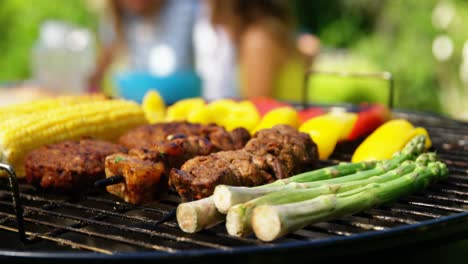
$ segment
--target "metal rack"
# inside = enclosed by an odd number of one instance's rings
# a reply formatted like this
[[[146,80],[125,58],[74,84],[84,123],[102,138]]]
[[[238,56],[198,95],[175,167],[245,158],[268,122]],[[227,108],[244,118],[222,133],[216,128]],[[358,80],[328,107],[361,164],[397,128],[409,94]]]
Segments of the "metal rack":
[[[401,199],[394,203],[376,208],[354,215],[312,225],[272,243],[263,243],[253,237],[237,238],[229,236],[222,225],[196,234],[186,234],[181,231],[174,220],[162,223],[158,221],[177,206],[179,200],[175,194],[171,194],[159,202],[146,206],[133,206],[120,201],[108,194],[100,192],[88,193],[73,197],[64,195],[48,194],[21,182],[17,184],[16,177],[9,166],[0,167],[10,172],[10,182],[13,192],[6,183],[0,185],[0,256],[30,257],[44,258],[58,256],[65,259],[74,258],[104,258],[113,259],[124,256],[129,258],[168,259],[185,256],[245,254],[252,252],[277,252],[303,250],[319,253],[319,249],[327,246],[332,248],[344,243],[353,243],[371,238],[377,241],[390,237],[405,237],[405,239],[397,239],[392,243],[402,243],[410,240],[409,236],[415,233],[418,239],[427,238],[423,230],[446,228],[439,232],[431,233],[434,239],[438,238],[437,234],[444,236],[462,232],[468,232],[468,228],[465,223],[468,219],[468,124],[432,116],[396,111],[395,115],[410,119],[414,124],[426,127],[430,134],[435,150],[443,161],[448,165],[450,172],[448,180],[432,185],[426,190]],[[321,167],[349,160],[357,142],[340,145],[330,159],[319,163]],[[44,256],[44,251],[55,252]],[[18,238],[18,233],[23,240],[24,244]],[[24,237],[21,230],[25,230]]]

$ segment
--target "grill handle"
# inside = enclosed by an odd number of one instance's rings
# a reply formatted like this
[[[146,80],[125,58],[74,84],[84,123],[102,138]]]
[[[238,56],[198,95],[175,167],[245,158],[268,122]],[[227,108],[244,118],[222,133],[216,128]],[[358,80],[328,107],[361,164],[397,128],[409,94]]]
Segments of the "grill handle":
[[[394,80],[393,76],[390,72],[386,71],[380,72],[358,72],[336,71],[327,71],[315,70],[311,68],[306,70],[303,81],[302,92],[302,105],[303,109],[308,108],[308,99],[309,87],[308,83],[312,75],[329,75],[342,78],[372,79],[378,79],[386,81],[388,84],[388,96],[387,105],[389,109],[392,109],[394,105]]]
[[[15,210],[19,236],[20,240],[24,243],[30,242],[30,240],[26,237],[24,221],[24,210],[21,204],[17,177],[15,171],[10,165],[6,164],[0,163],[0,169],[1,169],[7,172],[9,181],[9,185],[12,193],[12,197],[14,209]]]

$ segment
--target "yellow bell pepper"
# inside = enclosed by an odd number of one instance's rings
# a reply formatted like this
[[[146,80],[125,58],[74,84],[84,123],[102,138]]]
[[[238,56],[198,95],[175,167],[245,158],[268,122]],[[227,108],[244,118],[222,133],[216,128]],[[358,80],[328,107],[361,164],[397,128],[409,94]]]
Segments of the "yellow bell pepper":
[[[172,105],[167,108],[167,113],[166,120],[169,121],[180,121],[187,120],[188,117],[191,112],[196,110],[197,109],[202,108],[206,105],[205,104],[204,100],[201,98],[192,98],[188,99],[184,99],[179,101]]]
[[[224,125],[224,119],[229,113],[230,112],[237,107],[238,103],[236,101],[229,99],[221,99],[213,101],[206,106],[211,116],[212,122],[222,126]]]
[[[149,90],[145,95],[142,102],[142,108],[145,114],[146,119],[152,124],[158,122],[164,121],[166,108],[164,100],[162,98],[158,92],[154,90]]]
[[[248,101],[242,101],[238,103],[227,112],[225,116],[218,115],[220,120],[220,124],[228,130],[232,130],[238,127],[243,127],[249,131],[251,131],[256,127],[260,120],[260,115],[256,108],[254,104]]]
[[[406,144],[409,141],[416,135],[426,135],[426,148],[429,148],[432,144],[426,129],[421,127],[415,127],[408,121],[404,119],[394,119],[396,120],[391,120],[385,123],[378,128],[361,143],[355,151],[352,157],[352,162],[368,161],[373,160],[383,160],[390,159],[394,154],[402,149]]]
[[[203,106],[194,108],[189,113],[188,111],[188,115],[186,119],[187,121],[193,123],[205,124],[215,123],[215,119],[213,115],[213,111],[212,111],[205,105]]]
[[[297,112],[294,108],[290,107],[281,107],[272,110],[265,114],[258,125],[252,130],[252,134],[262,129],[267,129],[279,124],[284,124],[289,125],[295,128],[299,128],[299,117]]]
[[[346,139],[357,119],[357,114],[344,112],[337,113],[330,113],[313,118],[305,122],[299,129],[299,131],[307,133],[311,136],[312,140],[317,144],[320,159],[327,159],[333,152],[338,141]]]
[[[197,107],[189,112],[187,117],[187,121],[194,123],[208,124],[213,123],[224,127],[228,130],[232,130],[238,127],[243,127],[250,131],[257,125],[260,119],[260,116],[254,104],[248,101],[237,102],[229,99],[220,99],[203,106]]]

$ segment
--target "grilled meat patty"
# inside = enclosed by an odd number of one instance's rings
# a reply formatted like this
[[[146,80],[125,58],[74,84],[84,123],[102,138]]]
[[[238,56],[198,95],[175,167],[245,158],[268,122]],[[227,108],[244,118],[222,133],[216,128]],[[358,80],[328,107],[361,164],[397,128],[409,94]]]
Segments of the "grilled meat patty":
[[[213,144],[224,150],[232,150],[242,148],[250,138],[248,131],[243,128],[237,128],[230,132],[227,131],[222,127],[212,124],[206,125],[189,123],[184,121],[180,122],[161,123],[142,126],[132,130],[121,136],[119,140],[120,144],[129,148],[146,148],[154,146],[160,143],[160,142],[169,140],[180,135],[187,137],[188,136],[194,136],[205,137]]]
[[[162,124],[142,127],[128,133],[140,138],[133,141],[142,140],[141,135],[145,134],[144,137],[154,139],[160,137],[160,135],[150,135],[148,129],[152,131],[151,133],[160,133],[165,134],[172,132],[174,134],[169,134],[163,139],[149,146],[130,149],[127,155],[119,153],[106,158],[106,177],[110,177],[116,175],[120,175],[124,177],[124,182],[119,184],[106,187],[109,192],[122,198],[127,202],[134,204],[147,203],[157,198],[159,193],[167,187],[168,183],[168,175],[171,168],[179,168],[188,160],[198,156],[208,155],[212,153],[224,150],[235,150],[243,147],[250,137],[248,131],[243,128],[237,128],[230,132],[221,127],[214,125],[204,125],[192,124],[184,122],[178,122],[175,124],[167,123],[165,128]],[[144,169],[149,168],[149,164],[153,164],[155,169]],[[168,131],[179,127],[180,131]],[[135,173],[140,169],[145,172],[140,173]],[[194,134],[183,134],[187,131]],[[127,140],[127,136],[124,136],[125,141]]]
[[[105,177],[105,172],[104,159],[110,154],[128,151],[125,147],[115,144],[103,141],[91,139],[82,139],[84,140],[74,141],[70,140],[55,144],[42,147],[32,151],[25,158],[25,170],[26,178],[29,183],[39,185],[44,188],[48,188],[66,190],[77,190],[84,187],[91,186],[97,180]]]
[[[219,152],[202,157],[196,157],[183,164],[180,170],[173,168],[170,173],[170,183],[185,200],[199,199],[211,195],[216,185],[222,184],[244,186],[255,186],[271,182],[277,179],[288,177],[310,169],[318,158],[317,147],[308,134],[302,133],[287,125],[278,125],[270,129],[260,130],[241,150]]]
[[[270,154],[278,159],[283,167],[283,174],[276,174],[276,179],[284,178],[311,169],[314,162],[318,160],[318,152],[316,144],[313,142],[308,134],[299,132],[291,126],[283,125],[278,125],[271,129],[266,129],[258,131],[252,140],[247,143],[243,149],[244,150],[258,156],[263,156],[266,154]]]
[[[216,185],[222,184],[240,186],[256,186],[264,183],[273,181],[275,179],[273,171],[278,168],[277,174],[281,174],[281,165],[276,157],[269,154],[262,156],[255,155],[243,150],[235,151],[224,151],[205,156],[196,157],[186,162],[180,170],[176,169],[172,169],[170,173],[170,183],[185,200],[199,199],[208,196],[212,194]]]

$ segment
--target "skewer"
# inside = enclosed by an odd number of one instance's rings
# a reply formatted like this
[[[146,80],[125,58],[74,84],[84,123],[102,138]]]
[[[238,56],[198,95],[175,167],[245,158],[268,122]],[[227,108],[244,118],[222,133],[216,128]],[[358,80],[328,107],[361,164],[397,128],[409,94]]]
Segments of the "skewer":
[[[120,175],[113,175],[115,176],[108,177],[104,179],[97,180],[94,184],[94,187],[101,188],[99,187],[104,187],[108,186],[113,185],[124,182],[125,180],[124,176]]]
[[[175,208],[173,209],[162,217],[162,218],[155,223],[156,226],[164,223],[171,220],[175,219],[176,215],[176,212],[177,208]]]

